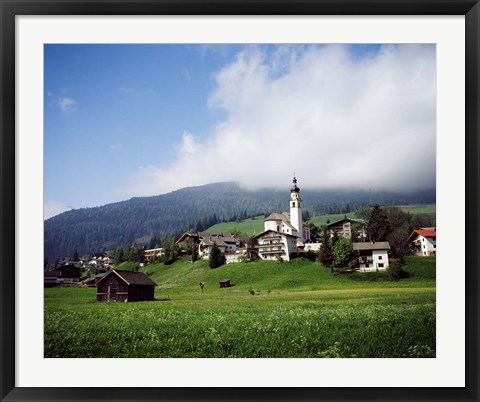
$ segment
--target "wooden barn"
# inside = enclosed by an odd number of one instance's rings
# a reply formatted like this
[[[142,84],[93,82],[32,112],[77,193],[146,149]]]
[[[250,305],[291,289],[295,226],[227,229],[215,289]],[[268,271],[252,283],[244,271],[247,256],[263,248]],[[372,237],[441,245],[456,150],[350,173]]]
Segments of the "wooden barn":
[[[220,288],[224,288],[231,287],[230,279],[222,279],[219,283]]]
[[[110,270],[97,283],[97,301],[119,301],[123,302],[146,301],[154,300],[154,288],[158,285],[145,274],[141,272],[123,271]]]

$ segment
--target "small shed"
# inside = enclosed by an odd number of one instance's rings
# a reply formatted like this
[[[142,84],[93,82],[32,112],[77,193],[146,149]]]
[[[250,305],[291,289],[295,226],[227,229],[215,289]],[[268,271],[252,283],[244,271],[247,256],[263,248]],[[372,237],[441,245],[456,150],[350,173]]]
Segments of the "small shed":
[[[145,274],[141,272],[124,271],[110,270],[97,283],[97,301],[120,301],[124,302],[145,301],[149,301],[154,300],[154,287],[158,285]]]
[[[220,288],[226,288],[231,287],[230,279],[222,279],[219,283]]]

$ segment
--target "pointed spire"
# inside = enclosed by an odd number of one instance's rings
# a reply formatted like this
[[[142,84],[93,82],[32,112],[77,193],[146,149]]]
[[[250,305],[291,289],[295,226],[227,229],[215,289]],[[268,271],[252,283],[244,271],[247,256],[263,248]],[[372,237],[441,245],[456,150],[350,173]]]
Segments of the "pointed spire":
[[[294,171],[294,174],[292,182],[291,192],[299,192],[300,190],[297,186],[297,181],[296,176]]]

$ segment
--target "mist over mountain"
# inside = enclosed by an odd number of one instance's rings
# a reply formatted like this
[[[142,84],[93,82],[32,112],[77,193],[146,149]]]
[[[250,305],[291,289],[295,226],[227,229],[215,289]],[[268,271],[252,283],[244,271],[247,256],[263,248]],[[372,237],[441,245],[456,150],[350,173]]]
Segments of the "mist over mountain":
[[[290,193],[288,188],[281,190],[275,189],[247,190],[233,182],[223,182],[181,189],[164,195],[133,198],[129,200],[92,208],[85,208],[67,211],[44,221],[44,246],[45,258],[51,263],[60,258],[71,255],[75,250],[80,255],[94,252],[110,250],[118,246],[125,246],[133,243],[148,246],[153,236],[163,239],[167,235],[189,230],[203,230],[205,225],[213,221],[228,221],[248,216],[288,210]],[[434,203],[436,199],[436,189],[406,193],[385,192],[317,190],[301,189],[304,208],[312,215],[354,212],[358,206],[377,203],[383,205],[422,203]]]

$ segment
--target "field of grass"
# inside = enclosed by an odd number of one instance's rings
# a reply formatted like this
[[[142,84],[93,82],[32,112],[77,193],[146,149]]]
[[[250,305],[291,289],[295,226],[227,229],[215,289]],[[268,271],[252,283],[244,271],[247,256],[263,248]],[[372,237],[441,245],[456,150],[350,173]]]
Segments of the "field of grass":
[[[132,303],[96,303],[95,298],[96,288],[45,288],[45,357],[347,357],[435,357],[435,257],[411,257],[405,269],[412,273],[412,277],[396,282],[389,281],[384,273],[360,274],[334,274],[317,262],[300,259],[287,263],[261,261],[253,263],[232,264],[213,270],[203,260],[192,263],[182,259],[169,266],[154,264],[141,268],[159,284],[155,293],[156,301]],[[234,287],[224,289],[218,287],[218,280],[229,278]],[[203,295],[198,285],[200,281],[206,283]]]
[[[398,206],[402,211],[407,212],[414,215],[421,214],[435,215],[436,213],[436,204],[414,204],[410,205],[398,205]]]
[[[207,229],[208,232],[221,233],[230,233],[236,231],[244,234],[250,236],[260,233],[264,230],[264,214],[259,216],[255,217],[255,219],[248,218],[239,222],[227,222],[221,223],[214,225]]]
[[[340,220],[347,216],[347,218],[355,218],[355,214],[353,213],[349,213],[345,214],[336,214],[320,215],[310,218],[308,222],[313,222],[316,226],[321,227],[328,224],[326,223],[332,223]]]

